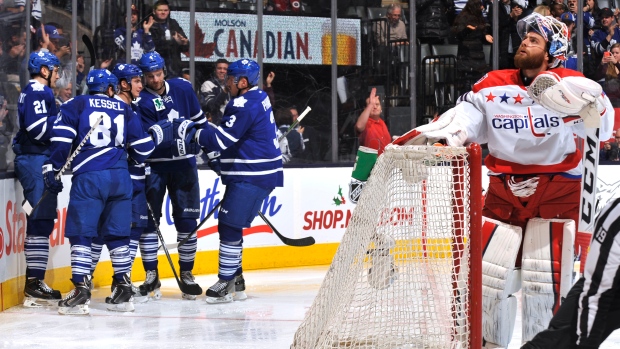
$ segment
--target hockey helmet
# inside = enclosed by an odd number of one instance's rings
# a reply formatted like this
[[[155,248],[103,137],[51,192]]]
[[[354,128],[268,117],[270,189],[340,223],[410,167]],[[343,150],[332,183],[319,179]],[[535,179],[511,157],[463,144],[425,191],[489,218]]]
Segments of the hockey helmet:
[[[156,71],[165,68],[165,61],[158,52],[154,51],[148,52],[143,54],[140,59],[138,63],[139,68],[145,73],[150,72]]]
[[[537,13],[533,13],[518,21],[517,26],[517,31],[522,40],[531,30],[542,36],[548,42],[548,52],[550,56],[554,58],[550,63],[551,68],[557,67],[561,62],[566,60],[566,55],[568,51],[568,43],[570,36],[567,26],[565,24],[550,16],[543,16]]]
[[[60,62],[56,55],[46,51],[40,51],[31,53],[28,62],[28,69],[30,74],[39,74],[42,66],[46,66],[50,70],[55,69],[52,67],[60,67]]]
[[[135,77],[142,77],[143,75],[142,71],[137,65],[131,64],[117,63],[112,70],[112,74],[120,81],[124,79],[129,83],[131,83],[131,80]]]
[[[234,83],[238,83],[238,82],[241,77],[245,77],[250,85],[255,86],[258,84],[260,76],[260,67],[257,62],[247,59],[242,59],[232,63],[228,66],[227,73],[228,76],[232,76],[235,78]]]
[[[106,92],[109,86],[112,86],[115,91],[118,83],[118,79],[111,72],[106,69],[94,69],[89,72],[87,78],[86,84],[90,92],[98,92],[102,93]]]

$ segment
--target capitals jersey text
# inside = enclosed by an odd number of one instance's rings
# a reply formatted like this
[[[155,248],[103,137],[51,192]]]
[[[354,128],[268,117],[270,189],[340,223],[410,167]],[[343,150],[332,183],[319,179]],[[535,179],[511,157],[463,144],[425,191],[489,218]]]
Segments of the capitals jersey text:
[[[52,89],[35,80],[31,80],[19,96],[18,107],[18,117],[19,129],[13,141],[13,146],[17,154],[49,154],[50,137],[52,125],[56,118],[57,114],[57,109]]]
[[[216,128],[210,127],[197,131],[197,137],[201,146],[211,151],[220,151],[222,181],[225,184],[244,181],[266,189],[283,186],[282,157],[276,133],[276,126],[271,104],[268,95],[263,91],[255,87],[244,94],[229,101],[220,125]]]
[[[58,171],[64,164],[69,154],[85,137],[97,120],[102,117],[101,121],[94,130],[77,155],[73,160],[71,165],[74,175],[84,172],[115,168],[121,159],[125,161],[123,167],[127,167],[127,156],[126,145],[130,145],[130,157],[140,163],[148,157],[154,147],[154,143],[149,135],[143,131],[139,120],[129,105],[119,100],[99,94],[94,96],[82,95],[71,99],[61,106],[59,114],[52,131],[51,159],[54,170]]]
[[[493,173],[520,174],[557,173],[566,173],[570,175],[581,175],[581,155],[576,146],[574,133],[583,138],[585,134],[583,122],[575,124],[571,122],[575,118],[570,117],[566,118],[535,103],[528,95],[518,70],[492,71],[474,85],[472,90],[460,97],[459,102],[455,108],[457,120],[465,127],[468,137],[466,142],[488,143],[489,155],[485,160],[486,167]],[[613,108],[608,98],[604,95],[605,110],[601,116],[600,139],[607,139],[611,136],[614,115]],[[577,71],[561,68],[550,69],[561,77],[584,76]]]

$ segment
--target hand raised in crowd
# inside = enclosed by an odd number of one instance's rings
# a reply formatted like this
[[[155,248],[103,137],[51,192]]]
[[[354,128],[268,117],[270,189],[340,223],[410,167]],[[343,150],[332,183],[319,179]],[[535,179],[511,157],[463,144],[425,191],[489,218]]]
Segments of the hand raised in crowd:
[[[187,45],[189,41],[189,40],[179,33],[177,32],[175,32],[173,36],[173,37],[178,44],[181,45]]]
[[[13,58],[18,57],[23,57],[25,53],[25,44],[21,44],[11,47],[11,48],[8,53],[9,53],[9,56]]]
[[[275,73],[272,71],[270,71],[266,77],[265,79],[266,85],[266,87],[271,87],[271,85],[275,77]]]
[[[69,46],[63,46],[59,48],[58,49],[55,53],[55,55],[59,58],[61,58],[67,55],[70,55],[71,53],[71,47]]]
[[[492,35],[488,34],[485,35],[485,40],[489,43],[493,43],[493,39]]]
[[[76,70],[81,73],[84,71],[85,65],[84,59],[83,56],[78,56],[76,60]]]
[[[606,64],[610,62],[613,64],[616,64],[617,62],[616,58],[612,55],[606,56],[608,55],[604,55],[601,60],[602,65],[603,64]]]
[[[113,58],[108,58],[110,59],[105,60],[100,63],[100,69],[108,69],[111,64],[113,60]]]
[[[147,21],[144,21],[143,24],[143,29],[146,34],[150,33],[150,29],[154,23],[155,22],[153,17],[151,16],[149,16]]]
[[[45,31],[44,25],[45,24],[41,23],[41,38],[42,42],[41,47],[47,49],[49,48],[49,44],[51,43],[49,38],[49,34]]]

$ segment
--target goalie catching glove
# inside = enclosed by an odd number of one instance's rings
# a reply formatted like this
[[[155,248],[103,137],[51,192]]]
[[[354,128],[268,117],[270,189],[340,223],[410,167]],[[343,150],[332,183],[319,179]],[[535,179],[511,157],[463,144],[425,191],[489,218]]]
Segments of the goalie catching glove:
[[[584,77],[572,76],[562,78],[549,70],[538,75],[527,88],[527,93],[535,102],[552,111],[564,116],[575,115],[579,115],[583,120],[586,128],[596,128],[600,126],[601,115],[605,112],[605,103],[602,94],[602,89],[601,85],[594,81]]]

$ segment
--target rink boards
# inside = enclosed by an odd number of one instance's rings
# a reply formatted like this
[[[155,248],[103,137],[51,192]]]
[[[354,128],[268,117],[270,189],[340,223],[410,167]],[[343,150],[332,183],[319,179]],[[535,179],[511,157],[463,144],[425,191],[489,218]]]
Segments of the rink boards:
[[[243,266],[245,270],[297,266],[330,264],[355,207],[350,201],[348,196],[351,167],[331,167],[326,168],[296,168],[284,170],[284,186],[273,191],[263,204],[262,212],[281,234],[294,239],[311,235],[316,239],[316,245],[308,247],[295,247],[285,246],[264,222],[258,217],[253,221],[252,226],[244,231],[244,243]],[[0,214],[0,311],[21,302],[23,295],[25,260],[23,248],[27,218],[21,208],[23,198],[21,186],[15,178],[0,179],[0,204],[4,209],[4,214]],[[58,198],[58,218],[50,240],[51,249],[46,283],[64,293],[70,289],[70,253],[68,239],[64,238],[64,226],[72,176],[66,174],[63,178],[64,190]],[[217,250],[219,245],[216,213],[198,231],[198,251],[194,270],[195,274],[217,273]],[[225,188],[218,177],[210,170],[200,170],[199,175],[201,194],[201,220],[222,199]],[[611,198],[620,196],[620,179],[613,175],[614,166],[600,166],[598,173],[599,201],[604,203]],[[108,254],[105,248],[95,274],[95,284],[99,286],[111,284],[112,270]],[[165,240],[170,243],[176,239],[168,196],[160,225]],[[159,261],[160,277],[172,277],[172,272],[164,255],[160,250]],[[144,279],[144,272],[138,255],[132,277],[136,281]],[[489,183],[487,177],[483,175],[483,188]],[[172,258],[176,262],[176,250],[171,250]]]

